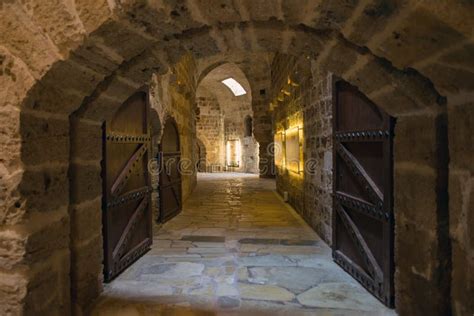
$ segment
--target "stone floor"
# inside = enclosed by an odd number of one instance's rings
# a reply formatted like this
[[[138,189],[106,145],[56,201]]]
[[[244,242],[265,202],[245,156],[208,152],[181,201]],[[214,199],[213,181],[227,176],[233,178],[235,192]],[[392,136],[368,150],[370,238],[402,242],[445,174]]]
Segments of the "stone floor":
[[[262,179],[252,175],[226,173],[222,174],[199,174],[197,190],[185,203],[182,213],[155,231],[153,248],[115,280],[105,286],[105,292],[94,308],[92,315],[322,315],[396,315],[393,311],[386,308],[334,263],[331,258],[330,249],[309,227],[274,191],[274,181]]]

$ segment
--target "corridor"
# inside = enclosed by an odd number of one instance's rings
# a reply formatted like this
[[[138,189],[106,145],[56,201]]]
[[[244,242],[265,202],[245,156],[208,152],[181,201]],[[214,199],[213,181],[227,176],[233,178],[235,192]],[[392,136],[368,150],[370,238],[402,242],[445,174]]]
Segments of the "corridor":
[[[393,311],[386,308],[332,261],[330,249],[294,211],[275,193],[275,180],[261,179],[256,175],[232,173],[206,173],[198,175],[198,185],[190,198],[185,201],[181,214],[155,230],[152,249],[111,283],[105,285],[104,292],[93,310],[93,315],[255,315],[266,314],[303,315],[395,315]]]

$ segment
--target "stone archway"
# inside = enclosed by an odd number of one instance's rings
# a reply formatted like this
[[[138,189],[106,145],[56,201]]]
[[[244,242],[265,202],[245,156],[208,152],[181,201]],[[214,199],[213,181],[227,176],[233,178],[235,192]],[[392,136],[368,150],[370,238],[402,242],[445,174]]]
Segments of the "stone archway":
[[[10,292],[2,308],[9,312],[68,312],[72,306],[78,313],[100,293],[99,273],[101,262],[96,245],[101,243],[100,219],[89,215],[100,208],[100,191],[96,184],[100,180],[99,133],[101,123],[110,116],[121,102],[157,72],[162,74],[188,49],[199,59],[227,51],[250,50],[279,51],[314,58],[318,68],[335,73],[358,87],[370,98],[398,119],[395,170],[397,222],[397,262],[396,283],[399,312],[442,311],[448,307],[442,299],[437,306],[416,305],[429,292],[431,297],[452,296],[453,306],[458,313],[471,309],[469,279],[463,276],[463,266],[472,266],[472,245],[468,242],[472,232],[463,226],[465,217],[472,218],[469,212],[470,192],[461,194],[463,186],[472,182],[472,167],[469,163],[473,145],[468,136],[472,119],[472,68],[462,57],[472,51],[472,6],[468,4],[441,2],[435,4],[426,2],[403,7],[381,8],[365,2],[352,6],[340,6],[340,2],[320,1],[305,1],[306,11],[289,4],[259,6],[255,3],[239,3],[236,7],[203,5],[150,8],[140,1],[130,1],[110,6],[107,1],[90,4],[79,0],[72,9],[66,2],[29,10],[17,2],[2,6],[2,57],[4,97],[2,152],[8,153],[2,163],[4,204],[2,233],[10,246],[2,266],[2,286]],[[450,265],[448,230],[450,226],[453,251],[452,289],[438,287],[438,281],[446,276],[445,267]],[[432,41],[424,41],[423,27],[436,30]],[[416,236],[424,246],[421,252],[411,236]],[[255,104],[263,107],[268,101],[263,95]],[[449,212],[447,194],[448,175],[450,185]],[[39,293],[50,293],[48,299],[39,299]],[[264,116],[254,124],[268,124]],[[50,150],[43,150],[52,143],[56,144]],[[448,174],[448,152],[451,157]],[[17,38],[30,39],[20,43]]]

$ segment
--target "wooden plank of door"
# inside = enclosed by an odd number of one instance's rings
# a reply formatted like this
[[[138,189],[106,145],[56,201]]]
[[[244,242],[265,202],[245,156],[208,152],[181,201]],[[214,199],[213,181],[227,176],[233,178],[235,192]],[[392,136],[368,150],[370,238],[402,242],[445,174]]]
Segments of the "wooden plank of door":
[[[130,238],[138,222],[144,213],[143,211],[148,204],[148,198],[146,197],[142,199],[142,200],[130,218],[117,244],[113,251],[112,255],[114,260],[118,260],[123,254],[124,250],[131,238]]]
[[[383,194],[354,155],[352,155],[349,150],[347,150],[343,144],[339,143],[337,145],[337,152],[349,168],[349,169],[365,190],[369,195],[373,201],[371,201],[377,205],[382,205],[384,198]]]
[[[131,173],[133,169],[137,166],[137,161],[140,160],[147,151],[147,146],[144,142],[134,153],[129,159],[122,170],[119,175],[114,182],[111,188],[111,193],[114,197],[120,194],[123,189],[128,181],[129,177],[129,173]]]
[[[342,206],[336,203],[337,207],[337,211],[341,218],[344,225],[348,231],[351,238],[356,245],[356,248],[360,254],[366,264],[369,271],[376,281],[381,282],[383,281],[383,274],[381,269],[371,251],[360,232],[356,225],[345,211]]]

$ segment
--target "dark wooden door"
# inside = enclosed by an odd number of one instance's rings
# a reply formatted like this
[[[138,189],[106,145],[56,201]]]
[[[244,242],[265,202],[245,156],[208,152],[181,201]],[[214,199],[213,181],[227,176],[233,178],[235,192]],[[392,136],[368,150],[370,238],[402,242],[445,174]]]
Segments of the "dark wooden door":
[[[181,182],[180,161],[181,157],[179,135],[177,126],[174,120],[170,118],[165,124],[160,145],[160,155],[159,159],[160,163],[159,193],[160,209],[160,221],[165,222],[177,215],[181,211],[182,205],[182,193]]]
[[[148,124],[148,106],[146,93],[140,91],[128,99],[120,108],[112,120],[104,124],[104,132],[103,189],[103,225],[104,247],[104,267],[105,281],[110,281],[133,262],[148,250],[152,242],[152,217],[150,198],[151,189],[149,175],[147,169],[151,146]]]
[[[334,260],[386,305],[392,307],[394,302],[393,291],[393,239],[394,235],[393,220],[393,163],[392,156],[394,119],[373,103],[355,87],[343,81],[338,81],[336,85],[333,117],[334,131],[333,216],[333,254]]]

